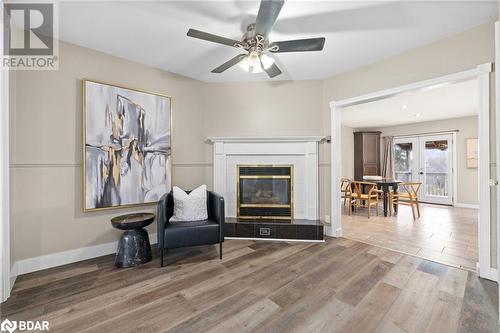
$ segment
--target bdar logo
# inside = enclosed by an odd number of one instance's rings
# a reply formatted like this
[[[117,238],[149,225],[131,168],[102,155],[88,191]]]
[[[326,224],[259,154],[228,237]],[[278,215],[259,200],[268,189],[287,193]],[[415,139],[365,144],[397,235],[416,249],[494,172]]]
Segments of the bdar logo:
[[[5,332],[6,331],[10,332],[8,333],[13,333],[17,328],[17,322],[15,321],[10,321],[9,319],[5,319],[0,325],[0,330]]]

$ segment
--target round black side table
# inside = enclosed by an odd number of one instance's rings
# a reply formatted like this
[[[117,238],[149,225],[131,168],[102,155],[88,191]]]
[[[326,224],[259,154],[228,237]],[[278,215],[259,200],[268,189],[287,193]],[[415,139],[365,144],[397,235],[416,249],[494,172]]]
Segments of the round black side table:
[[[112,218],[111,222],[114,228],[124,231],[119,241],[116,255],[115,264],[118,267],[132,267],[140,265],[150,261],[152,258],[151,248],[147,231],[143,228],[151,224],[155,218],[155,214],[151,213],[133,213]]]

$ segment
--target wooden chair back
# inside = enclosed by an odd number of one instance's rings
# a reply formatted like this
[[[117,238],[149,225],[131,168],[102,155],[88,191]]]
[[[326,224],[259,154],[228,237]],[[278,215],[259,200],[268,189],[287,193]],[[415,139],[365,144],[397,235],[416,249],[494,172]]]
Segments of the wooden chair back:
[[[351,191],[351,187],[350,185],[351,181],[347,178],[341,178],[341,192],[349,192]]]
[[[399,186],[402,186],[405,191],[406,192],[413,198],[418,198],[418,194],[421,186],[423,184],[420,182],[403,182],[405,183],[400,183]]]
[[[356,194],[357,196],[361,196],[361,194],[368,194],[370,195],[373,191],[377,189],[377,184],[371,182],[361,181],[353,181],[349,184],[351,184],[352,192]]]

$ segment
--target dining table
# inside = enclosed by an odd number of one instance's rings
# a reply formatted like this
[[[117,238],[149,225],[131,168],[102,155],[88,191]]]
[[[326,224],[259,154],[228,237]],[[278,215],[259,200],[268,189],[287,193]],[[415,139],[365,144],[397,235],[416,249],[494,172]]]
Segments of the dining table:
[[[385,178],[381,179],[367,179],[359,180],[364,182],[373,183],[377,185],[378,189],[382,190],[383,213],[386,218],[388,216],[389,204],[389,192],[392,188],[393,193],[398,193],[398,185],[403,182],[395,179]],[[397,205],[394,205],[394,211],[397,213],[398,208]],[[354,210],[354,205],[352,205],[351,209]],[[363,185],[363,192],[365,191]]]
[[[403,182],[395,179],[383,178],[384,179],[376,180],[369,180],[369,182],[375,183],[380,190],[382,190],[383,211],[385,218],[388,214],[389,204],[388,205],[389,196],[389,192],[392,188],[393,193],[397,193],[399,183]],[[397,209],[398,209],[397,205],[394,205],[394,210],[397,214]]]

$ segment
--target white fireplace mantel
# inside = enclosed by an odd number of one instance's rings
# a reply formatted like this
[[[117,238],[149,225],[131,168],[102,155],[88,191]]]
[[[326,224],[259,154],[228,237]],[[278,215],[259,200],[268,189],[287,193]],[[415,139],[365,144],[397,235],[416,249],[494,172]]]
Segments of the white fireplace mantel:
[[[213,159],[214,167],[213,171],[214,191],[225,197],[226,217],[236,217],[237,183],[237,164],[294,164],[294,170],[294,217],[300,219],[319,220],[318,149],[318,144],[326,138],[322,136],[295,136],[277,137],[211,137],[207,140],[213,144]]]
[[[279,142],[321,142],[327,138],[324,136],[272,136],[270,137],[209,137],[208,140],[213,143],[221,142],[224,143],[253,143],[258,142],[256,143],[262,142],[266,143]]]

